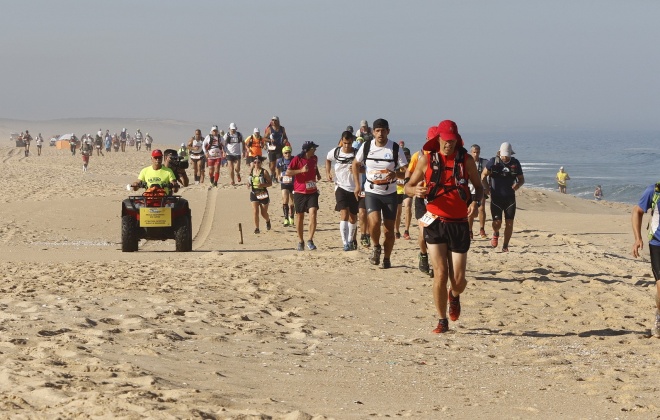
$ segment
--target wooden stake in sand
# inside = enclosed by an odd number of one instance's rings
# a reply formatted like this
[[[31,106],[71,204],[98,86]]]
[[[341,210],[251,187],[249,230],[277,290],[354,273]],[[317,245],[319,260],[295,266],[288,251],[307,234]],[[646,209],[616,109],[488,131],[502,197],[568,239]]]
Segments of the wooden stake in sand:
[[[240,233],[240,239],[239,244],[243,244],[243,238],[242,225],[240,222],[238,225],[239,235]]]

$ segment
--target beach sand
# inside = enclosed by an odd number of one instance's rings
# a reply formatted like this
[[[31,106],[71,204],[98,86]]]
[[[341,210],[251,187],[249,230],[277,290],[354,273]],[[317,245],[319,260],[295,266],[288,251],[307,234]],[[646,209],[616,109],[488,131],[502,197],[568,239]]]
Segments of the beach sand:
[[[18,147],[0,147],[4,194],[0,198],[0,418],[265,418],[302,419],[392,417],[435,418],[646,418],[658,417],[660,341],[650,337],[655,288],[648,260],[631,258],[630,206],[523,188],[519,193],[518,210],[509,254],[491,248],[488,240],[474,240],[468,258],[468,286],[462,297],[463,314],[446,335],[431,334],[437,322],[431,295],[431,279],[418,271],[416,241],[397,240],[390,271],[369,265],[367,250],[342,252],[332,184],[322,183],[316,251],[295,252],[295,230],[282,227],[279,186],[271,187],[273,229],[255,236],[243,167],[243,185],[228,187],[227,169],[222,170],[220,188],[208,190],[208,183],[181,190],[193,211],[193,253],[174,253],[174,241],[141,243],[138,253],[120,252],[120,210],[126,187],[149,162],[148,152],[111,153],[104,157],[92,156],[89,171],[83,175],[81,158],[46,145],[40,158],[34,153],[26,158]],[[239,245],[238,224],[243,225],[244,243]]]

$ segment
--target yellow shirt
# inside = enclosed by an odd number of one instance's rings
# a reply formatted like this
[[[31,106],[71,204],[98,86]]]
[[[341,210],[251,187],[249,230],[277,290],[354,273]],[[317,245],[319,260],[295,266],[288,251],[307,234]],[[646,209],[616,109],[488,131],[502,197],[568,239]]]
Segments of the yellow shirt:
[[[564,186],[566,185],[566,180],[569,179],[570,179],[567,172],[561,172],[561,171],[557,173],[556,178],[557,176],[557,181],[559,185]]]

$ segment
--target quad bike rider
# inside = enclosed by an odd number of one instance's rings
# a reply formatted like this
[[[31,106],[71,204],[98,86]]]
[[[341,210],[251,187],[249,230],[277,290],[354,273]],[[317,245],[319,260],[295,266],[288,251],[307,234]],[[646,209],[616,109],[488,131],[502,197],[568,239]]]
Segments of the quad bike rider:
[[[129,191],[135,191],[140,188],[146,188],[145,192],[139,196],[131,196],[122,202],[122,252],[133,252],[138,250],[139,239],[165,240],[170,239],[175,239],[177,252],[188,252],[192,250],[192,233],[191,212],[187,201],[180,196],[171,194],[177,192],[179,187],[176,176],[171,169],[163,166],[163,152],[157,148],[151,154],[152,164],[141,171],[137,181],[126,186]]]

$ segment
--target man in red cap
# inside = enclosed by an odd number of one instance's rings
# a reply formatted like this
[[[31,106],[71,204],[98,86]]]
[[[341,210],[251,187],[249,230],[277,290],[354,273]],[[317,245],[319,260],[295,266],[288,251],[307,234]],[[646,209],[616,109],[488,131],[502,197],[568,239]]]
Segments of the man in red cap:
[[[138,189],[142,183],[146,184],[146,190],[153,185],[158,185],[163,186],[168,195],[171,191],[168,184],[172,184],[172,191],[177,192],[179,187],[177,183],[177,178],[173,171],[169,168],[163,166],[163,153],[159,148],[152,151],[151,156],[152,164],[142,169],[138,177],[138,181],[134,182],[130,185],[134,191]]]
[[[406,194],[427,200],[426,213],[418,220],[424,227],[424,235],[434,272],[433,296],[436,309],[440,319],[434,333],[448,332],[447,304],[449,300],[449,317],[455,322],[460,316],[460,295],[465,289],[467,282],[465,277],[467,258],[470,242],[468,215],[477,211],[476,203],[471,201],[471,197],[467,182],[472,182],[476,189],[475,197],[478,201],[484,195],[476,165],[472,157],[463,147],[463,141],[453,121],[445,120],[440,123],[437,130],[438,138],[430,140],[424,145],[423,150],[430,152],[419,157],[416,167],[405,187]],[[447,291],[447,282],[451,282],[451,287]],[[454,276],[449,276],[451,270]]]

